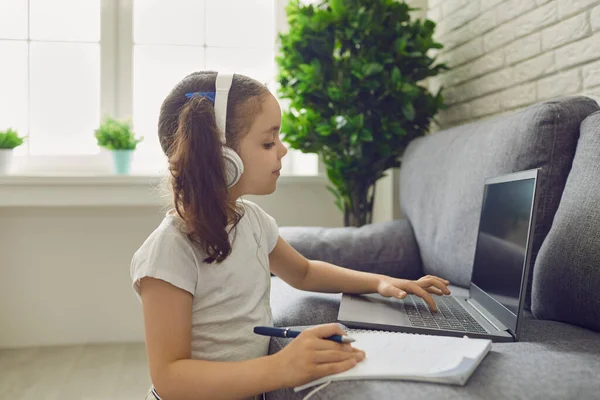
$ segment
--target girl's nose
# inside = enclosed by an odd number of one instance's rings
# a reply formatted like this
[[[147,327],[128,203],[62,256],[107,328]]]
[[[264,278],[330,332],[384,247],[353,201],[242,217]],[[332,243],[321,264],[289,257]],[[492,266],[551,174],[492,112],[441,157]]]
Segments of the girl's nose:
[[[287,154],[288,150],[286,146],[282,143],[280,142],[281,145],[280,158],[282,158]]]

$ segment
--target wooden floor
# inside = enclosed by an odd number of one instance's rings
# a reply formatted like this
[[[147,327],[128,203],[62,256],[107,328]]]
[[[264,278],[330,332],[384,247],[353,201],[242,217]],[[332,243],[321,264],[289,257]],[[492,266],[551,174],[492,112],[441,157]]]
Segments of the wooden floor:
[[[150,386],[144,343],[124,343],[122,344],[104,344],[16,349],[0,349],[0,400],[143,400]]]

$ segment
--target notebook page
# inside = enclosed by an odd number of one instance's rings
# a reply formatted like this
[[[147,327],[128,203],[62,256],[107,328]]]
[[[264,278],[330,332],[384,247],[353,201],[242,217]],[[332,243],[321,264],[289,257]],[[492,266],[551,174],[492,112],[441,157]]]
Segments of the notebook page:
[[[477,358],[487,345],[487,340],[478,340],[452,337],[408,334],[403,333],[365,332],[356,332],[348,333],[357,341],[353,343],[353,347],[361,349],[365,351],[367,358],[351,370],[341,373],[356,376],[403,375],[421,375],[436,374],[454,368],[459,365],[463,357]]]
[[[435,376],[445,376],[444,372],[450,372],[457,368],[465,358],[478,359],[486,352],[491,343],[489,339],[476,339],[375,331],[346,330],[347,334],[357,340],[351,345],[366,352],[366,358],[350,370],[325,377],[311,383],[297,387],[296,391],[329,380],[373,379],[394,379],[416,377],[432,377],[431,381],[436,381]]]

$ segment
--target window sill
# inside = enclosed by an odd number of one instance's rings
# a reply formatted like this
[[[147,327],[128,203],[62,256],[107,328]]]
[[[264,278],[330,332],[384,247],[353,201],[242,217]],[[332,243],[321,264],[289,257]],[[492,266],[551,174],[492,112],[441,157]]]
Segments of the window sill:
[[[164,176],[134,175],[119,176],[115,175],[12,175],[0,176],[0,207],[92,206],[160,206],[165,204],[166,200],[161,192],[166,181]],[[280,176],[278,185],[316,185],[323,186],[327,183],[325,175],[311,176]]]

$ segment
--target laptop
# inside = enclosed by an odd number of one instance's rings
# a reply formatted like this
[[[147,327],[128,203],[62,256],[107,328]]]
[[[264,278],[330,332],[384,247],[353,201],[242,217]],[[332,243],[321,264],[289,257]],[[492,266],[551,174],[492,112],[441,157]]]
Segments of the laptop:
[[[532,242],[534,234],[538,169],[534,169],[491,178],[485,180],[471,280],[468,296],[449,295],[445,296],[432,295],[438,307],[438,313],[431,312],[424,300],[414,295],[409,295],[402,299],[384,297],[378,294],[357,295],[343,294],[337,319],[347,327],[423,334],[481,338],[486,338],[496,342],[518,341],[520,328],[528,281]]]

